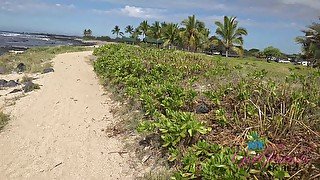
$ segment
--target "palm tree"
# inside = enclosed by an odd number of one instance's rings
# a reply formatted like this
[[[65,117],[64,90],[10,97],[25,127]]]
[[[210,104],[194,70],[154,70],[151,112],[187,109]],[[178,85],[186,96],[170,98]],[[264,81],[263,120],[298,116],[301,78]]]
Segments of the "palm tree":
[[[126,25],[125,32],[126,33],[127,33],[131,35],[132,35],[132,34],[134,31],[134,27],[130,25],[128,25],[127,27]]]
[[[139,39],[137,38],[142,34],[139,28],[135,28],[135,29],[132,34],[131,37],[135,39]]]
[[[150,27],[150,31],[149,32],[152,37],[155,38],[158,46],[159,47],[158,41],[161,39],[162,33],[162,29],[159,21],[155,21],[153,25]]]
[[[201,47],[199,48],[205,49],[209,48],[212,43],[212,41],[211,43],[209,39],[210,31],[210,30],[204,26],[204,23],[202,27],[202,24],[199,28],[199,37],[196,42],[196,48]]]
[[[91,37],[92,35],[92,31],[93,30],[89,29],[87,31],[87,36]]]
[[[161,25],[159,21],[155,21],[150,28],[149,34],[154,38],[156,39],[160,39],[161,37]]]
[[[86,28],[83,33],[84,37],[91,37],[92,35],[92,30],[90,29],[87,30]]]
[[[118,25],[116,25],[112,31],[112,34],[116,34],[117,38],[120,36],[118,35],[123,36],[123,31],[122,33]]]
[[[161,22],[161,27],[163,28],[167,27],[168,23],[164,21],[165,22]]]
[[[147,20],[143,20],[145,21],[141,22],[139,28],[143,36],[143,38],[145,38],[147,33],[149,30],[150,26],[148,25],[148,21]]]
[[[195,15],[191,16],[189,16],[188,19],[183,20],[182,23],[182,24],[184,27],[181,34],[188,48],[189,51],[191,49],[189,48],[196,50],[197,42],[200,36],[201,32],[200,32],[203,27],[205,26],[203,22],[199,21],[195,18]]]
[[[224,16],[224,21],[223,23],[218,21],[215,22],[216,26],[217,26],[216,33],[220,39],[216,39],[224,46],[226,50],[226,57],[228,57],[229,51],[232,50],[239,54],[243,54],[243,41],[244,41],[242,36],[248,34],[246,29],[241,27],[236,27],[238,26],[238,22],[236,21],[236,17],[230,17]]]
[[[83,36],[86,37],[87,35],[87,30],[86,28],[83,32]]]
[[[171,46],[175,44],[179,39],[179,28],[178,24],[169,23],[168,25],[167,23],[165,29],[164,27],[163,36],[164,41],[165,39],[164,46],[169,46],[169,50],[171,47]]]
[[[296,42],[300,44],[302,44],[302,50],[304,54],[307,59],[313,59],[314,63],[318,63],[315,61],[320,60],[320,23],[313,23],[307,27],[309,28],[305,30],[302,30],[303,33],[305,33],[305,36],[300,36],[296,38]]]

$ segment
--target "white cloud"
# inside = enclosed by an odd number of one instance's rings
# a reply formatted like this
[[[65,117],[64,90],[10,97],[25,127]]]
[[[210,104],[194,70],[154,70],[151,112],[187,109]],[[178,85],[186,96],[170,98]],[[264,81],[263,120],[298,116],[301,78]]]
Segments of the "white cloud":
[[[122,13],[130,17],[140,18],[145,19],[161,19],[162,17],[161,12],[162,14],[165,10],[150,8],[144,8],[132,6],[128,6],[128,5],[121,9],[121,11]]]
[[[93,9],[92,12],[99,14],[108,14],[108,15],[112,14],[116,14],[124,16],[137,18],[144,19],[155,19],[159,20],[165,18],[164,13],[167,11],[163,9],[151,8],[145,8],[133,6],[129,6],[127,5],[123,8],[114,9],[108,10],[101,10]]]

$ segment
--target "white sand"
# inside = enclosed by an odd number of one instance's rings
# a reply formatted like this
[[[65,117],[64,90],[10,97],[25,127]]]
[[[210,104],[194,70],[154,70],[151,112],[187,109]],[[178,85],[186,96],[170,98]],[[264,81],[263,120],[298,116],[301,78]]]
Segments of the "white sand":
[[[0,179],[112,179],[133,179],[136,172],[129,168],[128,162],[130,158],[128,154],[124,154],[121,156],[117,153],[109,153],[111,152],[122,151],[123,144],[118,138],[108,138],[102,130],[116,121],[110,111],[112,103],[108,95],[103,95],[104,91],[100,85],[91,65],[90,66],[85,58],[93,52],[81,52],[58,55],[53,61],[55,72],[43,75],[36,82],[42,85],[40,90],[31,93],[17,101],[15,105],[11,106],[5,108],[5,112],[9,113],[13,119],[10,122],[0,134]]]

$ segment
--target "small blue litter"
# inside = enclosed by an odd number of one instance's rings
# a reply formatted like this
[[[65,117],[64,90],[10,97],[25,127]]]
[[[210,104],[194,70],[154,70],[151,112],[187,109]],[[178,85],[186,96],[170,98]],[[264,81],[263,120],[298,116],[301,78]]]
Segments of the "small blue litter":
[[[264,145],[263,141],[259,140],[254,140],[256,141],[252,141],[248,142],[248,149],[253,151],[256,150],[263,150],[264,149]]]

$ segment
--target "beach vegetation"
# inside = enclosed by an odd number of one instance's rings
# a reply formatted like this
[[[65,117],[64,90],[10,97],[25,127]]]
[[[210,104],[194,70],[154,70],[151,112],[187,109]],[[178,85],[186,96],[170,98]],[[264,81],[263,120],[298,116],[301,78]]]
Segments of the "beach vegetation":
[[[197,19],[195,15],[192,15],[185,19],[179,24],[155,21],[150,25],[147,20],[142,21],[139,26],[135,29],[130,25],[126,27],[125,32],[129,34],[130,38],[123,37],[119,41],[119,36],[121,31],[119,26],[115,26],[111,33],[116,34],[118,42],[124,42],[132,44],[136,44],[143,43],[140,45],[155,46],[159,48],[180,49],[192,52],[198,52],[211,51],[213,47],[218,48],[221,54],[225,52],[227,57],[231,52],[237,56],[243,56],[243,43],[244,41],[243,36],[247,35],[246,29],[238,26],[238,22],[235,17],[224,17],[224,22],[215,22],[218,27],[216,31],[216,36],[210,36],[210,31],[204,22]],[[142,36],[142,42],[140,42],[139,36]]]
[[[133,46],[122,44],[111,44],[95,49],[94,54],[99,58],[94,63],[94,69],[104,83],[115,88],[114,92],[121,96],[142,113],[136,130],[144,135],[151,135],[157,137],[160,147],[153,147],[160,157],[167,160],[167,166],[172,171],[171,179],[307,179],[317,178],[320,171],[319,162],[320,100],[320,74],[319,70],[306,67],[296,69],[294,65],[269,63],[252,58],[234,58],[231,62],[228,58],[217,56],[208,56],[204,54],[167,49]],[[202,112],[196,110],[204,106],[208,109]],[[193,39],[190,44],[190,48],[195,48]]]

